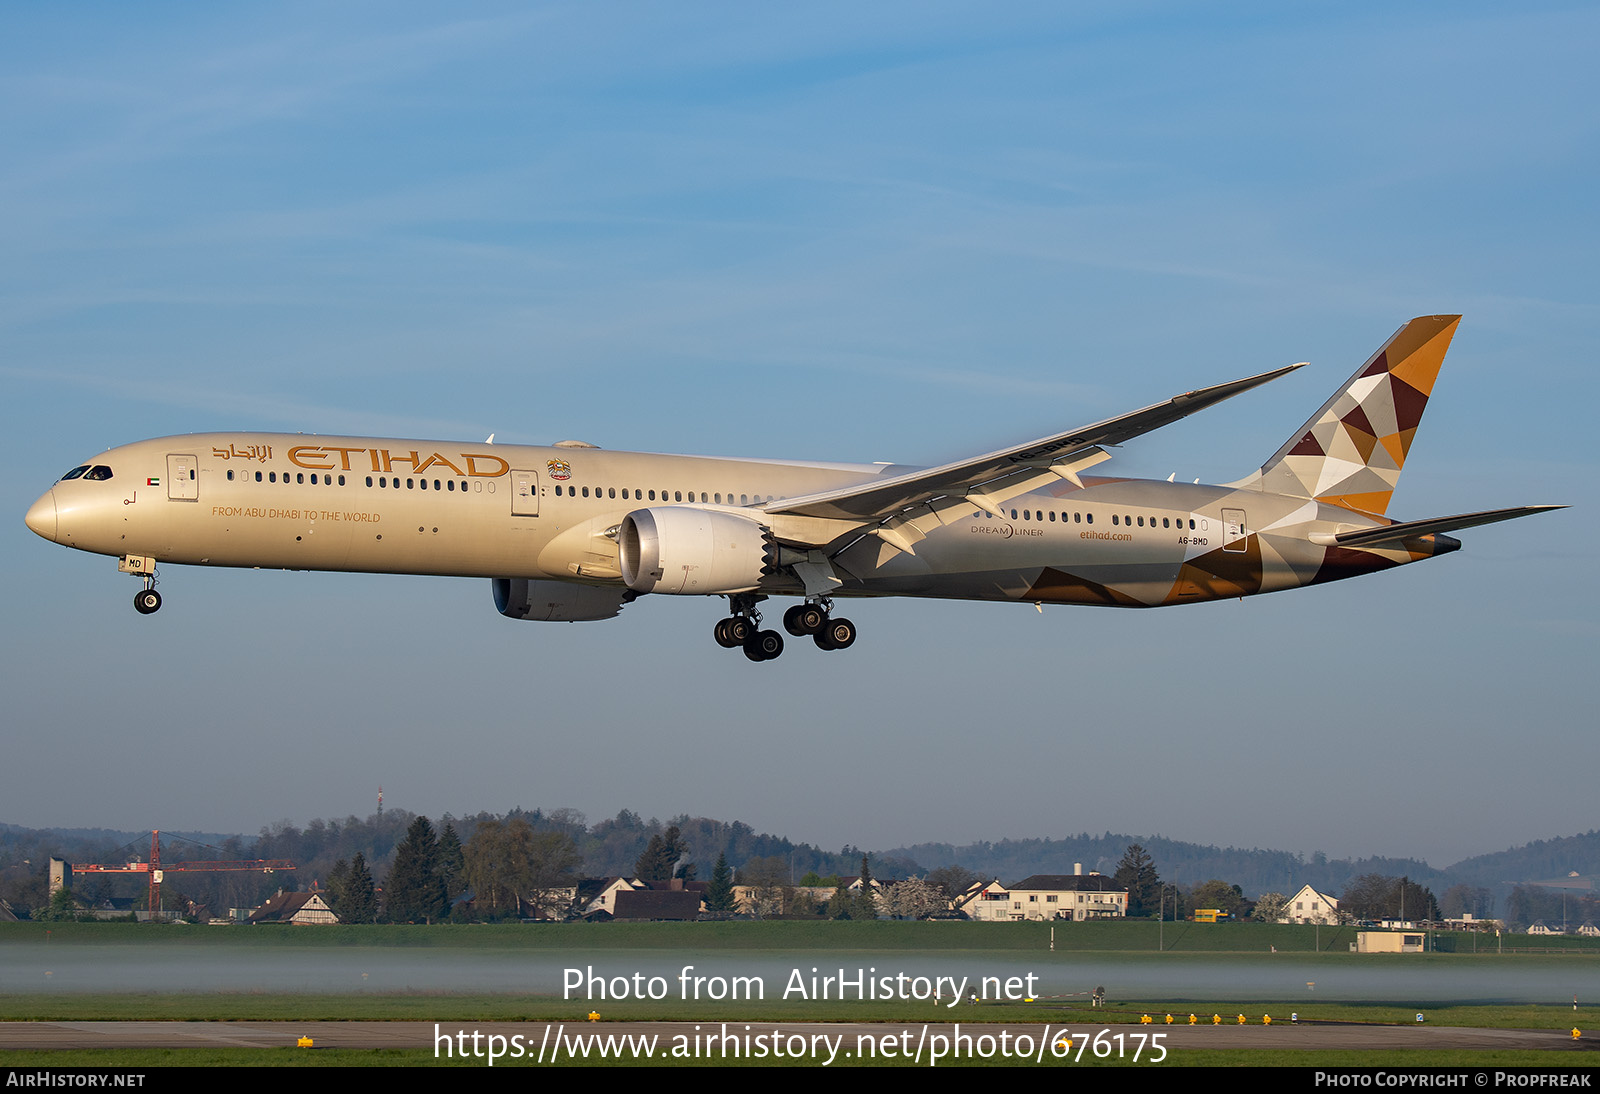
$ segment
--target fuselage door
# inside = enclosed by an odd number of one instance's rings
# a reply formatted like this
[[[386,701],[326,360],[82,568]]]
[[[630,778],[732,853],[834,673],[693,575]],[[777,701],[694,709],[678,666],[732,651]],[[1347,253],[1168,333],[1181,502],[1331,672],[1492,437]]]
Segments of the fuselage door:
[[[170,500],[198,500],[198,487],[197,476],[198,460],[195,455],[177,454],[168,454],[167,459],[167,492]]]
[[[531,470],[514,470],[510,472],[513,487],[512,506],[512,514],[522,516],[539,516],[539,493],[538,472]]]
[[[1222,510],[1224,530],[1223,550],[1230,552],[1244,552],[1247,548],[1248,535],[1245,510],[1226,508]]]

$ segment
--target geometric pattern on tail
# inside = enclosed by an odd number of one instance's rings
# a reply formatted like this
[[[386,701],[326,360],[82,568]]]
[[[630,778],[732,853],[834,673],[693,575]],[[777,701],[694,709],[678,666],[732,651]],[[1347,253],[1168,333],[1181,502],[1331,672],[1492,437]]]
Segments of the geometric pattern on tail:
[[[1306,497],[1370,514],[1385,514],[1460,315],[1417,317],[1401,327],[1299,431],[1248,481],[1249,486],[1269,492]]]

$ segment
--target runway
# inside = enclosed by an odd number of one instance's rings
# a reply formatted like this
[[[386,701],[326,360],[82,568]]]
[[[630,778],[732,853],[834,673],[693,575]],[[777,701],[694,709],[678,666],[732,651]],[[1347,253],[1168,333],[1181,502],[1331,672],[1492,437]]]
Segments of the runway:
[[[577,1044],[572,1038],[616,1038],[667,1046],[734,1038],[733,1044],[840,1044],[839,1052],[908,1057],[935,1044],[989,1047],[1030,1045],[1047,1059],[1069,1040],[1075,1057],[1087,1037],[1090,1055],[1098,1044],[1104,1056],[1145,1056],[1161,1045],[1169,1062],[1181,1062],[1181,1053],[1193,1049],[1453,1049],[1466,1050],[1533,1049],[1560,1053],[1593,1053],[1600,1040],[1591,1036],[1574,1040],[1569,1031],[1280,1022],[1264,1027],[1257,1016],[1253,1025],[1135,1025],[1063,1027],[1045,1024],[751,1023],[629,1022],[586,1023],[334,1022],[193,1022],[159,1021],[85,1022],[50,1021],[0,1023],[0,1050],[87,1050],[121,1048],[288,1048],[309,1037],[314,1048],[421,1048],[483,1055],[494,1037],[502,1046],[523,1045],[526,1063],[540,1046]]]

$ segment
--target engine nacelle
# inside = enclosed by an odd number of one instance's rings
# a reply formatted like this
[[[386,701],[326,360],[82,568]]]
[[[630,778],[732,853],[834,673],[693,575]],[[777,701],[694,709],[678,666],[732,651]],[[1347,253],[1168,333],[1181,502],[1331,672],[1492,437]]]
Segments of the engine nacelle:
[[[494,601],[498,612],[510,618],[545,621],[588,621],[606,619],[618,615],[625,602],[626,592],[621,588],[591,586],[554,581],[517,578],[494,578],[492,582]]]
[[[618,531],[619,562],[624,582],[636,592],[693,595],[726,594],[757,589],[763,577],[776,571],[777,550],[763,524],[753,517],[730,511],[684,506],[639,509],[625,516]]]

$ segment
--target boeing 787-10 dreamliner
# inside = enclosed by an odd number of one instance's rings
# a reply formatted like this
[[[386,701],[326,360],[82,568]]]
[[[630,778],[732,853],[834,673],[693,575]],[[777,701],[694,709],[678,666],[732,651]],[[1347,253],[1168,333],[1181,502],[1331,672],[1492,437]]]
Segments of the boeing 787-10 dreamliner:
[[[610,452],[570,440],[550,447],[232,432],[167,437],[115,447],[71,469],[28,510],[27,526],[53,542],[118,558],[120,570],[144,578],[134,606],[147,615],[162,606],[153,578],[160,563],[487,577],[499,612],[521,620],[575,621],[609,619],[643,594],[726,596],[731,612],[715,625],[715,640],[757,662],[778,657],[783,635],[762,627],[758,603],[772,596],[799,598],[783,615],[784,630],[829,651],[850,647],[857,628],[834,612],[836,598],[894,596],[1147,607],[1247,596],[1347,578],[1454,551],[1461,543],[1444,533],[1560,507],[1527,506],[1398,523],[1385,515],[1459,316],[1429,316],[1408,322],[1255,472],[1235,483],[1207,485],[1088,476],[1115,446],[1292,371],[1297,365],[1196,391],[1102,422],[934,468]]]

